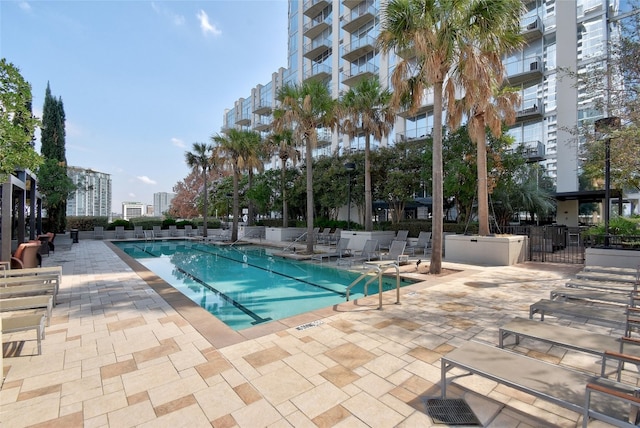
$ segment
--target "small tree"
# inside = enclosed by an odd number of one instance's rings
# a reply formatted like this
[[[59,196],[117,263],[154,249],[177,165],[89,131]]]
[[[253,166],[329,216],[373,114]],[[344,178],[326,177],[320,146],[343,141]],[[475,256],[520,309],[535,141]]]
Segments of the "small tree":
[[[216,160],[213,156],[213,147],[210,145],[202,143],[193,143],[193,151],[185,153],[185,160],[188,166],[196,172],[201,171],[203,182],[203,235],[206,239],[207,235],[208,197],[208,175],[210,170],[214,168],[216,164]]]

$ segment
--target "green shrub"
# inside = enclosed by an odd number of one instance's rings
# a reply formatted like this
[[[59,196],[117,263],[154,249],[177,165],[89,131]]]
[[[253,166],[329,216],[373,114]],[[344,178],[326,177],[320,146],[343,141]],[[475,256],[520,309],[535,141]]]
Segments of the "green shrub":
[[[116,226],[124,226],[125,230],[133,230],[133,225],[130,221],[122,219],[118,219],[107,225],[106,230],[115,230]]]
[[[93,231],[95,226],[99,226],[107,228],[108,224],[108,217],[79,216],[67,216],[67,230],[76,229],[82,231]]]

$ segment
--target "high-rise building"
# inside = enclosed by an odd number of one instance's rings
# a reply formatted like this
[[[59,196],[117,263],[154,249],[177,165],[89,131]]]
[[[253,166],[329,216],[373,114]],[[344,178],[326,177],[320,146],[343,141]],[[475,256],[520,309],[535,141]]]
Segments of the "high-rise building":
[[[72,181],[76,188],[73,194],[68,198],[67,203],[66,216],[101,216],[110,218],[111,214],[112,192],[112,183],[110,174],[103,173],[79,167],[69,166],[67,169],[67,175]]]
[[[153,194],[153,211],[154,215],[159,216],[163,216],[165,212],[169,210],[172,201],[175,196],[175,193],[162,192],[158,192]]]
[[[131,220],[129,219],[145,216],[147,212],[147,207],[145,204],[138,202],[122,202],[122,218],[125,220]]]
[[[593,99],[605,95],[588,93],[565,74],[564,70],[582,72],[594,67],[605,67],[609,52],[609,41],[618,37],[618,18],[623,11],[618,0],[522,0],[525,10],[521,19],[522,34],[526,41],[525,47],[504,57],[509,83],[519,89],[521,100],[516,122],[508,131],[518,145],[524,145],[530,161],[540,162],[556,183],[558,195],[558,213],[565,213],[560,221],[571,226],[577,225],[579,200],[580,142],[574,131],[586,120],[591,121],[611,114],[594,108]],[[299,83],[312,79],[324,81],[336,98],[365,77],[377,75],[383,85],[389,85],[390,76],[396,62],[395,54],[383,55],[377,50],[376,41],[381,23],[381,5],[386,0],[289,0],[288,23],[288,67],[273,73],[271,81],[264,85],[257,85],[247,98],[241,98],[223,114],[223,128],[251,129],[265,134],[269,132],[277,91],[285,83]],[[430,134],[433,126],[433,97],[426,93],[424,106],[415,114],[400,112],[393,132],[388,138],[371,143],[373,148],[404,139],[424,139]],[[344,135],[326,130],[319,132],[317,154],[343,153],[365,147],[363,139],[350,139]],[[272,166],[278,167],[275,158]]]

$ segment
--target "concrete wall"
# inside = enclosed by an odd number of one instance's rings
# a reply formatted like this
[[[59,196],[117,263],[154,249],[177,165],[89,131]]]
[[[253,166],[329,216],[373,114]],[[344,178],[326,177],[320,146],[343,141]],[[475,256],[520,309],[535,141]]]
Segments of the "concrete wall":
[[[601,266],[627,268],[637,269],[640,265],[640,251],[615,249],[595,248],[585,248],[585,266]]]

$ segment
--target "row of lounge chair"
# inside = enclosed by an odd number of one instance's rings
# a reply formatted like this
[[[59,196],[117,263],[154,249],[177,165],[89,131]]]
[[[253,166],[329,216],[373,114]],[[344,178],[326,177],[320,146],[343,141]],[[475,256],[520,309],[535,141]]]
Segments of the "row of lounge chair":
[[[626,362],[640,368],[640,339],[631,336],[640,326],[640,309],[635,307],[635,297],[640,280],[640,268],[635,272],[620,272],[604,267],[597,270],[598,274],[594,275],[590,268],[577,275],[575,280],[588,281],[585,293],[566,294],[559,290],[552,290],[550,299],[543,299],[531,305],[529,319],[517,318],[499,328],[499,343],[498,348],[476,342],[467,342],[441,359],[441,394],[445,397],[448,383],[447,374],[454,367],[479,375],[582,414],[584,428],[588,425],[590,419],[596,419],[620,427],[635,427],[640,421],[640,391],[637,378],[630,383],[620,380]],[[515,339],[515,345],[519,345],[522,337],[565,348],[598,356],[602,359],[599,373],[589,373],[531,358],[504,348],[506,339],[512,335]],[[624,329],[625,333],[620,337],[597,333],[586,329],[539,322],[545,320],[545,315],[559,315],[605,324]],[[609,379],[608,361],[615,362],[615,380]],[[583,283],[572,280],[566,286],[570,290]],[[621,297],[608,302],[605,294],[616,294]],[[535,314],[540,314],[540,321],[533,320]]]
[[[9,317],[2,316],[2,334],[35,330],[37,343],[37,354],[41,354],[41,343],[45,336],[45,324],[50,325],[53,307],[57,304],[57,296],[62,277],[62,270],[60,266],[51,267],[16,269],[4,269],[0,271],[0,312],[9,314]],[[25,313],[25,311],[34,311],[35,313]]]
[[[167,237],[177,237],[181,236],[192,237],[202,235],[202,228],[194,228],[190,225],[184,225],[184,233],[180,233],[176,225],[170,225],[168,230],[164,230],[158,224],[151,229],[145,229],[141,226],[134,226],[133,234],[133,238],[152,239]],[[114,235],[115,239],[125,239],[127,236],[124,226],[116,226],[115,228]],[[93,236],[94,239],[105,239],[105,234],[104,227],[100,226],[94,227]]]

